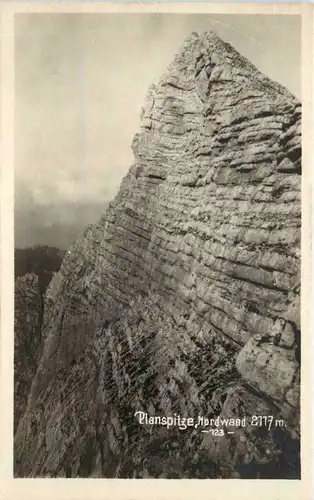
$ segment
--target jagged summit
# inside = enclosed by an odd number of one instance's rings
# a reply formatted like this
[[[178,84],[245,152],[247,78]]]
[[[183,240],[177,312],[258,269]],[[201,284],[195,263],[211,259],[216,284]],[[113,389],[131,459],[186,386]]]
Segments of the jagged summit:
[[[200,33],[192,32],[185,40],[166,72],[160,83],[165,84],[170,78],[176,78],[176,73],[180,74],[182,78],[188,74],[191,79],[198,76],[201,64],[204,63],[202,67],[206,73],[206,77],[210,85],[222,83],[226,80],[232,80],[234,85],[239,84],[244,87],[250,86],[254,89],[264,93],[270,98],[278,99],[280,96],[290,100],[297,99],[282,85],[273,81],[264,75],[247,59],[243,56],[230,44],[224,41],[213,31]]]

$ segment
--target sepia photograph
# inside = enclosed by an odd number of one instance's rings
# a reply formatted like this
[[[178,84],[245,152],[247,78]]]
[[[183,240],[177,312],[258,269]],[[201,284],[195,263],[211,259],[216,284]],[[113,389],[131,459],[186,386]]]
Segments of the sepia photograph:
[[[302,470],[300,457],[301,275],[301,121],[301,15],[155,13],[51,13],[15,13],[14,20],[14,447],[14,478],[206,479],[300,479]]]

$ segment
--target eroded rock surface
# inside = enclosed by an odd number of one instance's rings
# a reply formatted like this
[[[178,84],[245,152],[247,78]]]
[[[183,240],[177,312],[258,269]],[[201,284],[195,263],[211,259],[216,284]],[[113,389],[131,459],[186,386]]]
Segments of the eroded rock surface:
[[[301,105],[286,89],[262,75],[257,69],[213,33],[190,36],[158,84],[151,87],[141,117],[141,128],[133,142],[135,161],[121,185],[120,191],[97,224],[89,226],[65,256],[60,272],[54,277],[46,293],[43,329],[44,349],[15,440],[15,472],[16,476],[169,477],[276,477],[293,478],[299,476],[299,388],[300,338],[299,305],[300,271],[300,237]],[[285,421],[285,426],[263,427],[248,425],[222,437],[202,433],[199,428],[187,429],[140,425],[134,417],[136,410],[152,415],[250,418],[255,415],[269,415]]]

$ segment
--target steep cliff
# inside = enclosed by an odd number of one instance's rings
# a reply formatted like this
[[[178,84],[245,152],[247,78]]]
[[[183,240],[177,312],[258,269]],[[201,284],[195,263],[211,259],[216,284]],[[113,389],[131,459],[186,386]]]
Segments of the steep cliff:
[[[133,142],[135,161],[122,183],[118,194],[98,223],[89,227],[69,250],[46,292],[43,329],[44,349],[30,392],[27,407],[17,429],[15,444],[15,476],[169,477],[282,477],[299,477],[300,241],[301,108],[299,103],[286,89],[262,75],[252,64],[212,33],[200,35],[192,33],[158,84],[150,88],[141,117],[141,128]],[[165,416],[246,418],[248,423],[231,434],[216,436],[193,427],[181,431],[178,426],[141,425],[134,415],[136,411]],[[250,421],[253,415],[272,416],[286,425],[256,426]]]

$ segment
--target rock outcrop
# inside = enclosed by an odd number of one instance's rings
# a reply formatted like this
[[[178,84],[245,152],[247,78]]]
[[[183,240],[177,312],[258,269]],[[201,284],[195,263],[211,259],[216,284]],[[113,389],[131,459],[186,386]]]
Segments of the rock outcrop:
[[[200,35],[192,33],[158,84],[150,88],[141,117],[141,129],[133,141],[135,161],[122,183],[118,194],[98,223],[88,227],[66,254],[60,272],[55,275],[46,292],[43,330],[44,348],[30,392],[27,407],[19,423],[15,440],[15,476],[210,478],[240,477],[299,478],[300,242],[301,106],[286,89],[262,75],[252,64],[212,33]],[[194,427],[182,430],[177,426],[141,425],[134,415],[138,410],[153,416],[170,416],[246,419],[246,425],[219,436]],[[273,417],[273,425],[254,425],[253,416]]]
[[[25,409],[27,399],[34,376],[35,376],[40,355],[42,314],[43,316],[42,297],[38,282],[38,276],[34,274],[29,273],[21,277],[17,278],[15,282],[15,293],[14,358],[14,430],[16,430],[19,420]]]

